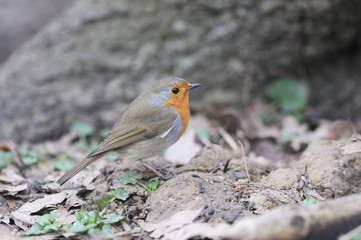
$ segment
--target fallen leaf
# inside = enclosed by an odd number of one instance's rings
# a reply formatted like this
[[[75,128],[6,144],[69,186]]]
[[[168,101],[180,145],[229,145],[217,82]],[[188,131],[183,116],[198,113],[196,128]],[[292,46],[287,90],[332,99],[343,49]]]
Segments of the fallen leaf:
[[[10,195],[14,196],[15,195],[19,192],[23,191],[29,188],[27,184],[23,184],[15,186],[3,184],[0,184],[0,192],[4,194],[2,195]]]
[[[59,184],[55,182],[54,183],[54,179],[53,182],[50,182],[46,184],[42,184],[41,187],[42,191],[43,191],[49,194],[52,193],[58,193],[63,190],[59,188]]]
[[[36,213],[45,208],[55,208],[57,204],[58,204],[64,201],[67,196],[67,192],[59,192],[61,193],[51,194],[44,197],[45,198],[38,199],[32,202],[28,202],[23,205],[13,213],[14,218],[21,221],[26,222],[24,223],[34,224],[35,222],[34,216],[30,216],[31,214]]]
[[[21,176],[15,172],[15,169],[11,167],[8,167],[1,170],[0,178],[0,182],[9,183],[13,185],[16,185],[20,183],[25,181],[25,179]]]
[[[343,154],[351,154],[361,152],[361,141],[359,140],[357,141],[342,147],[341,149],[343,150]]]
[[[35,220],[37,216],[35,215],[33,216],[29,214],[17,211],[16,211],[12,213],[12,217],[14,220],[16,225],[23,229],[24,230],[28,228],[28,225],[32,225],[35,224]]]
[[[10,211],[10,209],[9,205],[7,201],[4,197],[0,195],[0,219],[2,219],[6,216],[7,216]]]
[[[39,216],[35,215],[31,215],[31,214],[36,213],[45,208],[56,208],[56,205],[64,201],[68,193],[64,192],[60,192],[60,193],[48,195],[43,198],[39,199],[36,200],[32,202],[28,202],[23,205],[18,209],[11,214],[12,218],[17,226],[24,230],[28,229],[28,226],[31,225],[35,224],[35,219]]]
[[[60,222],[65,225],[69,225],[76,221],[76,217],[75,214],[70,214],[67,209],[62,206],[58,206],[60,207],[56,210],[58,210],[60,214],[60,217],[57,218],[57,221]]]
[[[90,170],[89,167],[83,170],[76,175],[63,185],[65,188],[73,186],[84,186],[87,190],[91,190],[95,189],[95,187],[93,183],[92,183],[94,179],[100,175],[100,174],[99,170],[95,169],[96,166],[92,166]]]
[[[72,194],[67,200],[65,203],[65,208],[68,210],[73,207],[77,207],[82,206],[85,202],[81,199],[75,194]]]
[[[204,235],[208,237],[206,238],[213,239],[225,239],[227,238],[222,238],[222,233],[226,233],[230,231],[230,225],[225,223],[216,223],[218,224],[212,223],[191,223],[173,231],[170,232],[166,232],[163,238],[165,240],[170,240],[174,239],[181,240],[192,239],[190,238],[200,235]],[[236,239],[238,238],[233,238]]]
[[[7,215],[3,216],[0,218],[0,223],[4,223],[9,226],[11,226],[10,217]],[[10,212],[10,211],[11,210],[7,211]]]
[[[154,224],[147,222],[142,221],[138,221],[138,223],[141,227],[143,229],[148,232],[152,232],[149,237],[158,238],[159,238],[164,235],[183,227],[188,224],[192,223],[195,218],[201,213],[202,209],[197,209],[199,210],[187,210],[175,213],[171,218],[156,224]]]
[[[319,201],[325,201],[326,199],[319,194],[316,190],[308,187],[307,187],[303,189],[304,193],[304,196],[307,198],[311,198],[315,199]]]
[[[248,109],[245,115],[242,120],[242,129],[244,129],[245,137],[249,139],[265,139],[269,138],[274,139],[278,143],[288,144],[291,148],[298,152],[301,149],[302,145],[306,145],[314,141],[327,138],[331,127],[331,122],[326,120],[319,120],[317,128],[313,130],[311,130],[309,125],[305,123],[300,123],[293,115],[289,115],[285,116],[280,119],[281,122],[278,124],[267,125],[263,123],[259,117],[268,112],[270,107],[270,106],[260,104],[256,104]]]
[[[290,135],[289,141],[291,147],[296,151],[300,151],[302,144],[308,144],[314,141],[326,138],[329,132],[329,123],[326,121],[321,121],[317,129],[311,132],[306,124],[300,124],[297,119],[293,116],[289,115],[282,119],[281,137],[277,139],[282,142],[282,138],[286,135]]]
[[[273,108],[269,105],[258,103],[250,106],[244,110],[244,113],[240,120],[242,120],[241,125],[244,132],[244,137],[250,139],[254,139],[261,138],[259,139],[267,138],[271,138],[278,139],[280,135],[280,131],[278,126],[274,124],[272,125],[267,125],[262,121],[261,116],[269,114],[269,110]]]

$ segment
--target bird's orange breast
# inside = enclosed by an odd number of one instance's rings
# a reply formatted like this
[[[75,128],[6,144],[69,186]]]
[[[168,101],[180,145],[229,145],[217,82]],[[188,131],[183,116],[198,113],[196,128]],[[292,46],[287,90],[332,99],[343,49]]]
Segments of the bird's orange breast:
[[[175,86],[182,90],[179,94],[175,95],[171,95],[169,101],[165,101],[164,104],[167,107],[172,107],[176,109],[176,110],[179,114],[181,118],[182,125],[182,129],[178,136],[178,139],[182,136],[188,125],[190,114],[188,98],[188,91],[186,90],[189,86],[189,82],[182,84],[178,84]]]

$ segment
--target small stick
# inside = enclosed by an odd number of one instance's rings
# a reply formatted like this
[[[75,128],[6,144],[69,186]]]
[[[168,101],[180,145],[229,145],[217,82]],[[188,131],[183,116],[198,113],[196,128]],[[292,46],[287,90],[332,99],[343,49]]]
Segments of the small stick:
[[[241,146],[242,154],[242,158],[245,166],[245,170],[249,181],[249,183],[251,183],[250,174],[249,176],[248,168],[246,160],[245,153],[244,149],[243,144],[240,140],[237,140],[238,144]]]
[[[139,233],[141,230],[141,228],[139,227],[135,227],[137,228],[132,228],[134,229],[124,231],[118,232],[110,236],[111,238],[112,240],[113,238],[111,237],[117,236],[129,236],[135,233]]]
[[[249,174],[247,165],[246,160],[245,153],[244,149],[243,144],[241,141],[237,140],[238,141],[238,145],[237,143],[228,132],[227,132],[222,128],[218,128],[219,133],[220,133],[223,138],[232,149],[233,151],[237,153],[241,152],[242,153],[242,157],[245,167],[245,169],[249,182],[251,182],[250,176]]]
[[[239,151],[240,153],[240,149],[234,140],[228,132],[227,132],[222,128],[218,128],[219,133],[220,133],[223,138],[232,149],[233,151],[238,153]]]
[[[165,180],[167,180],[173,177],[171,176],[165,176],[155,169],[146,163],[142,161],[140,161],[141,164],[147,168],[152,171],[159,177]]]

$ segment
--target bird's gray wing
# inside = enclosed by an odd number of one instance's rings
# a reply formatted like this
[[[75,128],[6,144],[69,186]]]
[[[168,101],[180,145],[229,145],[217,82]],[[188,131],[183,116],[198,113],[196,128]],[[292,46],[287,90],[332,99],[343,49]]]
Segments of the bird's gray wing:
[[[152,138],[162,134],[169,130],[173,125],[174,122],[177,117],[176,113],[169,111],[147,111],[150,113],[148,115],[144,115],[144,113],[140,116],[142,120],[137,122],[137,116],[133,116],[133,123],[126,119],[122,119],[115,125],[107,136],[99,146],[87,156],[91,157],[126,146],[133,143]]]

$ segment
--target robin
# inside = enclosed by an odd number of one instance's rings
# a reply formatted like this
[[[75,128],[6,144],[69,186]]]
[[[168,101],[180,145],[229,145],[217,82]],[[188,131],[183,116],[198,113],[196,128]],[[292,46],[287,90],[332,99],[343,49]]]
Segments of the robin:
[[[142,93],[129,105],[121,115],[120,119],[113,127],[110,132],[96,149],[59,179],[57,183],[61,185],[74,176],[87,166],[107,153],[111,151],[118,153],[121,158],[132,160],[138,160],[151,157],[159,154],[171,146],[182,136],[188,125],[190,113],[188,99],[188,95],[190,90],[200,86],[200,84],[192,84],[181,78],[170,77],[161,80],[153,86]]]

